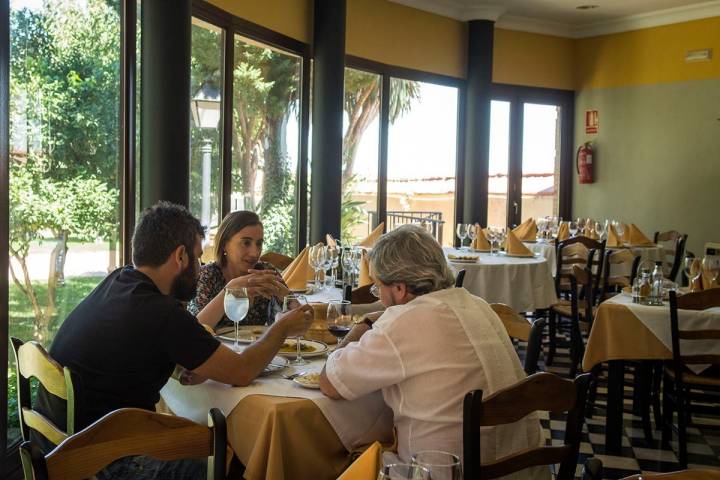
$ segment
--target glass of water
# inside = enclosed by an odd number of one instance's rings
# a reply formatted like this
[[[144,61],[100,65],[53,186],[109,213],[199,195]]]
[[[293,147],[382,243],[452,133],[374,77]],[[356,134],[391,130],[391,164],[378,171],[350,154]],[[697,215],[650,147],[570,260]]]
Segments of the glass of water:
[[[246,288],[240,287],[226,287],[224,297],[224,308],[226,316],[235,323],[235,337],[234,350],[239,352],[239,324],[247,315],[249,308],[249,300]]]

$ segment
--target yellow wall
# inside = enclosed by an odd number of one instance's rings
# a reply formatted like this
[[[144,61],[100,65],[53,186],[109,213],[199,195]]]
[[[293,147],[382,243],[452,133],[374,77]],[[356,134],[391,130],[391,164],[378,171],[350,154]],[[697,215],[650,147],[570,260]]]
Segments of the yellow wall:
[[[208,0],[212,4],[238,17],[260,25],[306,43],[311,43],[312,37],[312,20],[313,4],[312,0]]]
[[[494,39],[493,82],[521,85],[572,90],[574,86],[574,75],[573,70],[574,40],[565,38],[496,28]]]
[[[706,19],[579,40],[576,43],[575,70],[576,74],[575,86],[577,90],[634,85],[640,85],[720,78],[720,17]],[[685,63],[684,58],[686,50],[713,48],[713,59],[709,62]]]
[[[465,60],[467,29],[465,23],[384,0],[347,0],[346,53],[383,63],[457,77],[465,77]]]

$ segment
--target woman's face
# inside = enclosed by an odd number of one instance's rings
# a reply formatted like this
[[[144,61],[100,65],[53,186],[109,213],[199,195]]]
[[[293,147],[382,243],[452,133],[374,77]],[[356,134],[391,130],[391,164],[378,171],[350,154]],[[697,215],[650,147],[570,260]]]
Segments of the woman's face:
[[[225,257],[230,268],[241,272],[246,272],[254,266],[259,260],[262,253],[263,239],[263,229],[262,225],[254,225],[245,227],[232,236],[225,245]]]

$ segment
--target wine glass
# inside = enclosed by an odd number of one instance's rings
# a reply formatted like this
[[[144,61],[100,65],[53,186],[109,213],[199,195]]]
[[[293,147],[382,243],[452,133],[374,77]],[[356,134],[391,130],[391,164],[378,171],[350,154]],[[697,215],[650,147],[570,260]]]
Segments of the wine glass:
[[[617,234],[621,239],[625,231],[623,223],[619,221],[616,221],[615,224],[615,229]]]
[[[344,279],[349,276],[349,280],[351,287],[354,283],[353,274],[353,262],[352,257],[353,253],[352,251],[352,247],[345,247],[342,252],[341,263],[343,270]]]
[[[351,302],[347,300],[333,300],[328,304],[327,317],[327,325],[328,331],[338,339],[338,341],[345,337],[346,334],[350,331],[352,324],[352,313]]]
[[[411,456],[411,464],[420,466],[426,468],[429,472],[432,480],[462,480],[462,471],[460,458],[456,455],[442,451],[429,450],[417,452]]]
[[[308,304],[305,295],[293,294],[289,294],[284,298],[283,302],[282,313],[287,312],[302,305]],[[296,358],[289,363],[292,365],[299,366],[307,364],[308,362],[302,358],[301,345],[302,347],[302,335],[296,336]]]
[[[548,221],[547,217],[543,218],[539,218],[536,223],[537,224],[537,228],[540,235],[539,236],[541,240],[544,240],[548,229]]]
[[[579,222],[577,221],[570,221],[568,227],[569,227],[569,231],[572,237],[575,237],[578,233],[579,226]]]
[[[327,250],[328,256],[330,260],[330,266],[331,270],[332,284],[334,286],[337,279],[337,269],[339,265],[340,259],[340,249],[337,247],[332,247],[328,246]]]
[[[429,471],[424,467],[417,465],[396,463],[385,465],[381,468],[378,474],[377,480],[430,480],[431,478]]]
[[[310,247],[308,260],[310,265],[313,269],[315,273],[314,282],[314,291],[321,291],[320,280],[320,271],[324,266],[326,259],[326,247],[322,245],[314,245]]]
[[[470,244],[469,247],[472,251],[473,244],[478,235],[478,231],[476,230],[480,228],[480,227],[472,224],[468,224],[467,227],[467,233],[470,240]]]
[[[463,244],[464,240],[467,236],[468,232],[467,231],[467,225],[462,223],[458,223],[456,229],[456,233],[458,237],[460,240],[460,250],[464,250]]]
[[[359,276],[360,268],[362,262],[362,258],[363,250],[361,247],[355,247],[352,252],[352,257],[351,255],[352,263],[352,269],[355,281],[357,281]]]
[[[248,312],[249,308],[249,300],[246,288],[242,287],[226,287],[224,295],[224,310],[226,315],[235,325],[235,340],[233,349],[239,352],[239,323],[244,319]]]
[[[331,252],[332,247],[325,247],[324,251],[325,255],[324,257],[324,261],[321,266],[323,273],[325,276],[325,280],[320,287],[324,288],[327,287],[328,281],[328,275],[325,273],[332,268],[333,260]],[[333,281],[332,279],[330,285],[334,287]]]
[[[583,231],[585,227],[586,221],[584,218],[578,217],[575,222],[576,227],[576,231],[583,232]],[[571,224],[572,226],[572,221]]]
[[[708,285],[704,286],[705,289],[710,288],[717,284],[718,276],[720,276],[720,258],[713,256],[705,256],[702,261],[701,269],[703,273],[704,277],[708,281]]]

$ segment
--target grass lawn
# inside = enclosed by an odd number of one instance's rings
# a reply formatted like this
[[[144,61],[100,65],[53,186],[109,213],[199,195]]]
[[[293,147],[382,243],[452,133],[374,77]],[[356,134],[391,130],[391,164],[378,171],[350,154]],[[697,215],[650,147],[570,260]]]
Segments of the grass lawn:
[[[50,339],[52,339],[60,326],[70,312],[104,277],[72,277],[66,278],[65,285],[57,288],[57,309],[50,322]],[[10,282],[9,295],[10,335],[19,338],[24,341],[33,340],[34,317],[31,305],[29,301],[11,280]],[[9,351],[8,380],[8,443],[20,437],[16,397],[16,367],[12,348],[8,345]],[[47,286],[45,282],[33,282],[42,306],[46,306]],[[50,341],[45,341],[43,346],[48,350]]]

